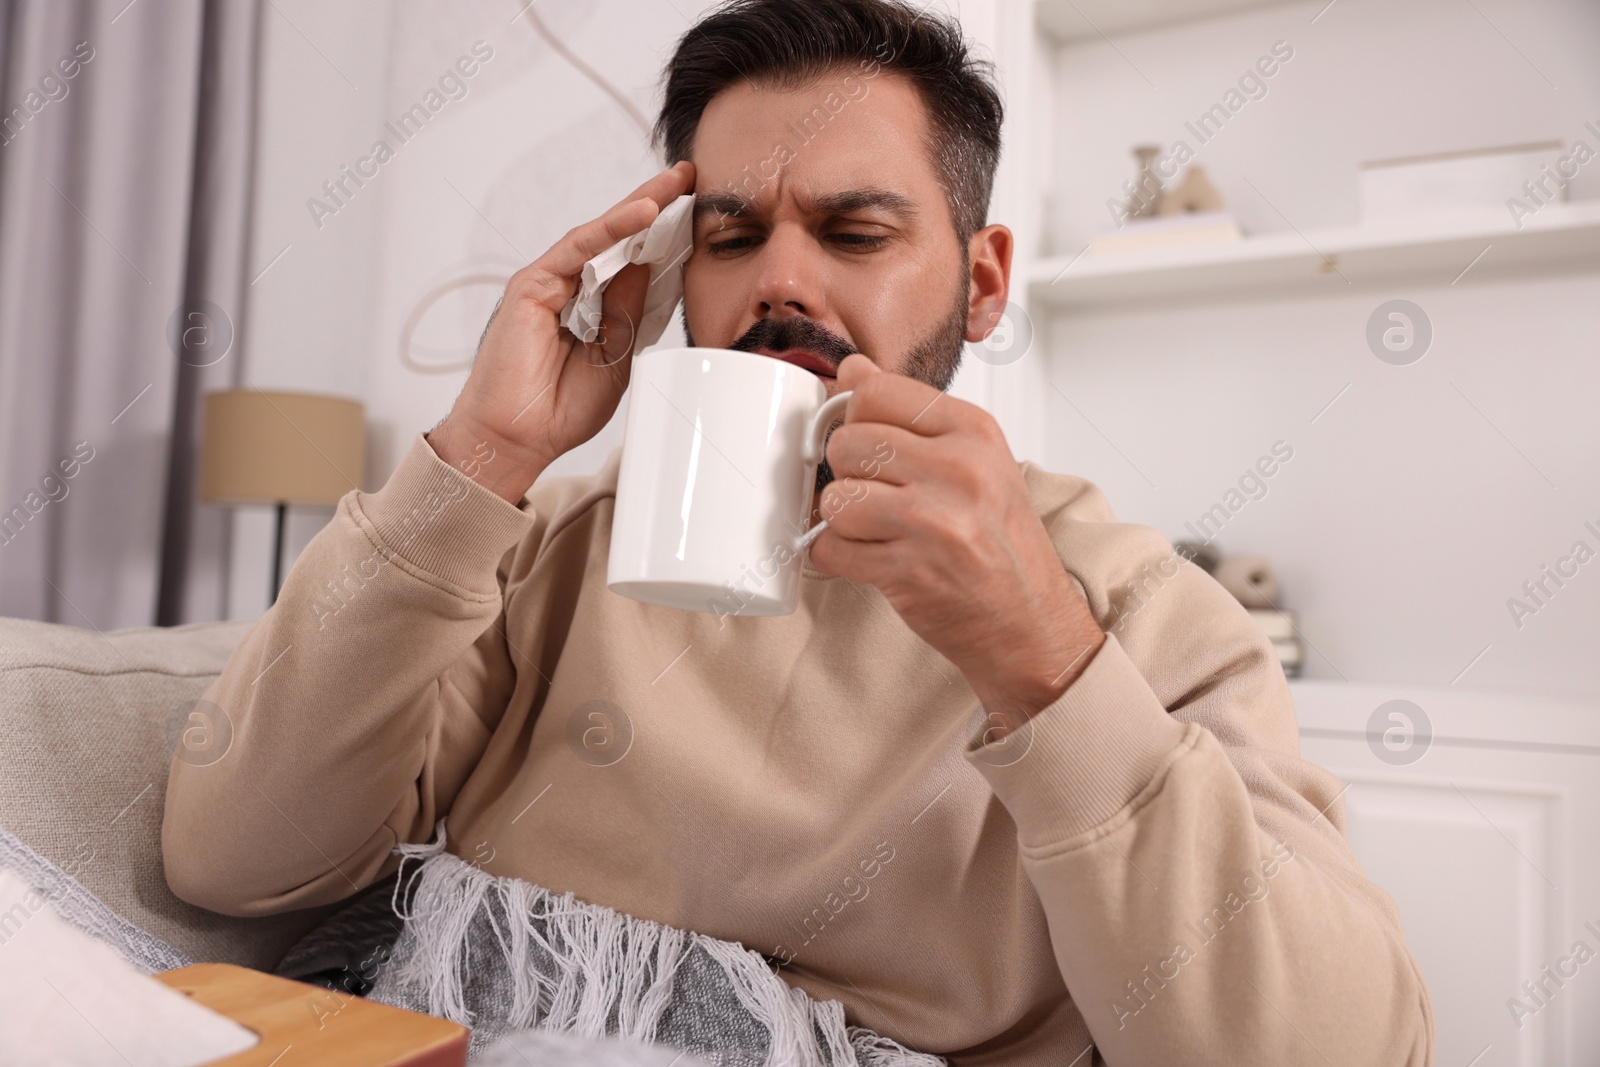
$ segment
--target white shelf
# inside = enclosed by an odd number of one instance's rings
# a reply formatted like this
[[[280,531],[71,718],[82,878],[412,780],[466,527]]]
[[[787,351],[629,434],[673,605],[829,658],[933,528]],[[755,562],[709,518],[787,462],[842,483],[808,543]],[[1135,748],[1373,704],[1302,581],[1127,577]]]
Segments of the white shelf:
[[[1335,681],[1322,679],[1291,679],[1288,685],[1294,701],[1299,731],[1306,736],[1363,738],[1372,711],[1391,699],[1407,699],[1421,706],[1430,719],[1432,735],[1437,742],[1510,748],[1534,746],[1587,755],[1600,755],[1600,716],[1592,700],[1485,688]]]
[[[1464,273],[1467,281],[1541,269],[1600,270],[1600,201],[1551,205],[1524,220],[1520,230],[1503,211],[1463,220],[1421,220],[1404,224],[1273,233],[1232,242],[1111,256],[1088,254],[1040,259],[1028,266],[1026,280],[1030,302],[1044,307],[1083,308],[1122,303],[1176,302],[1192,297],[1237,294],[1253,297],[1279,293],[1338,292],[1360,284],[1402,281],[1420,285],[1449,285]]]

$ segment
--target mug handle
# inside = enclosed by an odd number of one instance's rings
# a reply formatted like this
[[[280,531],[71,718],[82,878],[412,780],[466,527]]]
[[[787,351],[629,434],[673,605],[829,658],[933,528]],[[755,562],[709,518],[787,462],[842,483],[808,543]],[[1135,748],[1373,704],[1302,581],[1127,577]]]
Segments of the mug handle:
[[[825,401],[813,416],[808,426],[804,443],[803,459],[808,470],[822,459],[824,440],[827,430],[844,409],[853,391],[843,391]],[[804,552],[829,525],[828,520],[824,519],[812,526],[794,541],[794,552]]]

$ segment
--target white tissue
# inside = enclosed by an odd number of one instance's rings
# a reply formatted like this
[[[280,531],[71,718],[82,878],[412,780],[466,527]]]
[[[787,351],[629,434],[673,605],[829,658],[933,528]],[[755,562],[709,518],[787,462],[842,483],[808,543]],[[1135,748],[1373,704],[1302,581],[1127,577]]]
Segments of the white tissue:
[[[186,997],[178,991],[139,973],[109,946],[66,924],[44,896],[9,870],[0,870],[0,1062],[10,1067],[194,1067],[255,1047],[260,1041],[256,1033]]]
[[[603,292],[613,277],[630,262],[650,265],[650,282],[644,303],[642,317],[635,330],[634,355],[657,341],[665,329],[683,293],[683,264],[692,248],[694,194],[683,194],[662,210],[650,227],[615,244],[584,264],[579,290],[562,310],[559,321],[581,341],[593,342],[599,334]]]

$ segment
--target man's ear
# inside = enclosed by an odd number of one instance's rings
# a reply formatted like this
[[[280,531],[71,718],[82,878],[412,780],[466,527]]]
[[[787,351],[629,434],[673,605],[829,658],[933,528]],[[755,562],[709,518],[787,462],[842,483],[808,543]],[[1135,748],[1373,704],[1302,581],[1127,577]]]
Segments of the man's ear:
[[[969,309],[965,340],[974,343],[981,342],[999,325],[1008,301],[1010,268],[1013,248],[1013,235],[1005,225],[994,224],[976,231],[969,240]]]

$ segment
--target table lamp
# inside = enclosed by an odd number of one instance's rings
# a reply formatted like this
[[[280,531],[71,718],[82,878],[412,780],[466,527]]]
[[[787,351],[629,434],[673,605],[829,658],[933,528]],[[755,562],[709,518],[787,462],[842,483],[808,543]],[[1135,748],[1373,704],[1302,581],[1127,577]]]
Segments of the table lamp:
[[[283,544],[288,506],[335,503],[348,491],[359,487],[364,461],[364,413],[361,403],[332,396],[242,389],[209,394],[204,398],[199,489],[201,501],[220,505],[265,504],[276,507],[276,519],[272,561],[272,602],[281,588]]]

